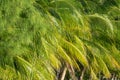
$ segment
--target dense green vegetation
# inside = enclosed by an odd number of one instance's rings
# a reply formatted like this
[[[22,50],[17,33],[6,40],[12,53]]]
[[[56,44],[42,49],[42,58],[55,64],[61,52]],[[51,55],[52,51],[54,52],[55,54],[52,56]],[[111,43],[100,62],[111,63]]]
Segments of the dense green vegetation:
[[[105,79],[110,80],[120,80],[120,0],[0,0],[0,80],[72,80],[101,80]]]

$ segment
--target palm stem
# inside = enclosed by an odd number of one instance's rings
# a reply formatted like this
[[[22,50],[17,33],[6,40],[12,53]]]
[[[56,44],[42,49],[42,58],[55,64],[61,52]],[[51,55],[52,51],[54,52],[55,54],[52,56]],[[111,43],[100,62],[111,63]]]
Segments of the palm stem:
[[[85,67],[82,71],[81,75],[79,80],[83,80],[83,77],[86,69]]]
[[[64,80],[67,70],[67,68],[65,66],[62,74],[60,80]]]
[[[70,75],[72,79],[73,80],[77,80],[77,76],[76,78],[75,73],[73,66],[72,66],[69,64],[67,64],[67,67]]]

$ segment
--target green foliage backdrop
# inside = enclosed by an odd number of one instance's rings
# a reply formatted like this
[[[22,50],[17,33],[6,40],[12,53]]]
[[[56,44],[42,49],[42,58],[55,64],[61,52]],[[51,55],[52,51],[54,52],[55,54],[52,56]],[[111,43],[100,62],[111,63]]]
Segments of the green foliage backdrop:
[[[76,80],[101,80],[104,78],[111,80],[114,79],[120,80],[120,0],[0,0],[0,80],[71,80],[69,79]]]

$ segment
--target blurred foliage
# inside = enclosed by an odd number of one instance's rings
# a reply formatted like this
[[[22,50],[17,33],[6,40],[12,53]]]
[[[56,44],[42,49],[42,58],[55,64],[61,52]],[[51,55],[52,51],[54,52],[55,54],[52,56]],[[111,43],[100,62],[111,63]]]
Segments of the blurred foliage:
[[[89,80],[87,79],[93,80],[97,80],[105,78],[111,80],[116,78],[119,80],[120,78],[120,20],[120,0],[0,0],[0,80],[64,80]]]

